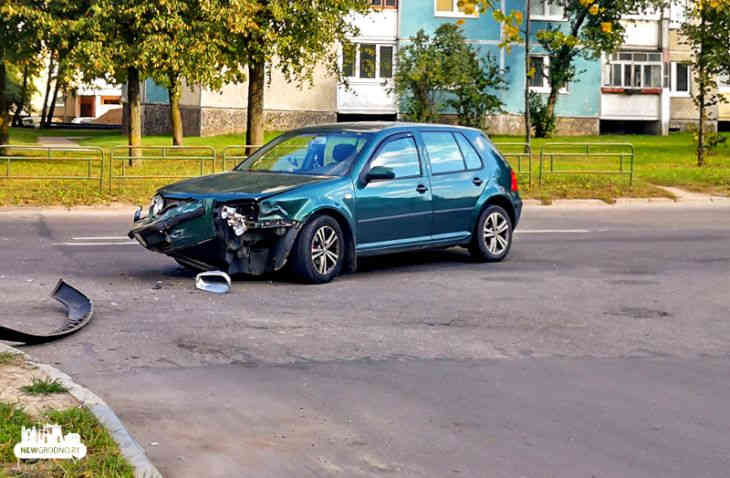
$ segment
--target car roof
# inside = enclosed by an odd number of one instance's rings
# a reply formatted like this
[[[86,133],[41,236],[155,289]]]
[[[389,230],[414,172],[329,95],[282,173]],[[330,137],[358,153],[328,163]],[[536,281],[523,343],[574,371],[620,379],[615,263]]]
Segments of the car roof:
[[[435,128],[445,128],[462,130],[481,131],[475,128],[447,124],[427,123],[395,122],[373,121],[363,121],[361,122],[348,122],[332,123],[309,126],[288,131],[287,134],[310,133],[339,132],[345,131],[352,132],[381,132],[385,131],[396,132],[401,130]]]

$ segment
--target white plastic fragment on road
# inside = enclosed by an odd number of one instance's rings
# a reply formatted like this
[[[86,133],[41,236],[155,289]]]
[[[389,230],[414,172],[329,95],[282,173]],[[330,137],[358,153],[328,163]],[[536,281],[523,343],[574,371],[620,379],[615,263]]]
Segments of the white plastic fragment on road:
[[[196,277],[195,284],[198,289],[219,294],[224,294],[229,292],[231,288],[231,280],[229,275],[222,271],[209,271],[200,273]]]

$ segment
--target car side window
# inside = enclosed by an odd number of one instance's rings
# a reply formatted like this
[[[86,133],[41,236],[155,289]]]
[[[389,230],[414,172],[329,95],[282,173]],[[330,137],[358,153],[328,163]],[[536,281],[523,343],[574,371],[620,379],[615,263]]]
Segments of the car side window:
[[[416,143],[412,137],[404,137],[387,142],[380,150],[377,156],[370,164],[370,169],[379,166],[392,170],[395,175],[395,179],[418,176],[422,175]]]
[[[462,134],[458,133],[453,136],[455,136],[458,144],[467,166],[467,169],[471,170],[476,169],[482,169],[482,162],[480,157],[474,148],[474,147]]]
[[[423,132],[422,135],[430,161],[432,174],[440,174],[463,171],[466,169],[464,159],[455,140],[453,135],[449,132]]]

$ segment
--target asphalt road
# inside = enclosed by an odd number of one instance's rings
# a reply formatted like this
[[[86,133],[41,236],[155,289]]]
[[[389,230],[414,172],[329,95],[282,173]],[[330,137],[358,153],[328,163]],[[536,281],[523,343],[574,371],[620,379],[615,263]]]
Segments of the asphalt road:
[[[322,286],[295,285],[284,275],[235,282],[232,293],[221,297],[195,290],[192,277],[163,256],[148,252],[123,238],[129,224],[127,213],[0,212],[0,323],[42,330],[58,324],[61,308],[47,296],[59,276],[83,290],[95,301],[95,321],[73,338],[25,350],[41,361],[55,364],[107,400],[163,473],[171,477],[467,476],[512,477],[721,477],[730,470],[730,372],[730,208],[670,207],[639,209],[527,209],[508,261],[498,264],[475,264],[459,249],[369,259],[359,271]]]

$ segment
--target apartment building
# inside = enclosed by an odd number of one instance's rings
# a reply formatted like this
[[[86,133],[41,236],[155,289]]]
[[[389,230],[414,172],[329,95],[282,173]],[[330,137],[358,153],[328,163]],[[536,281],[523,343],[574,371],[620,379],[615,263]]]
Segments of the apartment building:
[[[265,122],[268,129],[286,129],[308,124],[336,121],[398,119],[398,103],[391,90],[398,49],[421,29],[431,34],[442,24],[461,20],[462,30],[468,41],[484,56],[488,55],[500,64],[508,88],[500,93],[505,112],[489,119],[489,132],[496,134],[518,134],[524,130],[523,118],[525,75],[525,48],[515,44],[509,49],[501,48],[501,27],[491,13],[466,14],[460,9],[458,0],[372,0],[373,11],[367,15],[352,15],[350,20],[361,32],[347,44],[338,47],[340,67],[345,79],[337,80],[323,64],[318,67],[313,85],[302,87],[291,84],[274,68],[265,92]],[[577,77],[559,93],[556,107],[558,135],[593,135],[602,132],[666,134],[672,130],[685,130],[697,121],[697,112],[690,96],[694,87],[690,67],[691,51],[683,44],[679,30],[686,0],[676,0],[671,7],[626,16],[623,21],[626,31],[625,42],[617,52],[592,60],[576,58]],[[196,87],[185,90],[182,99],[185,135],[208,135],[242,131],[246,122],[246,83],[238,85],[226,85],[220,93]],[[538,71],[548,72],[551,60],[536,40],[534,33],[548,26],[568,26],[561,7],[549,0],[531,0],[530,66]],[[167,91],[148,79],[143,86],[143,127],[146,134],[169,132]],[[536,75],[528,81],[530,90],[546,96],[550,89],[544,76]],[[730,105],[710,110],[712,121],[730,122]],[[524,9],[524,0],[499,0],[498,7],[505,12]],[[720,85],[730,96],[730,79]]]

